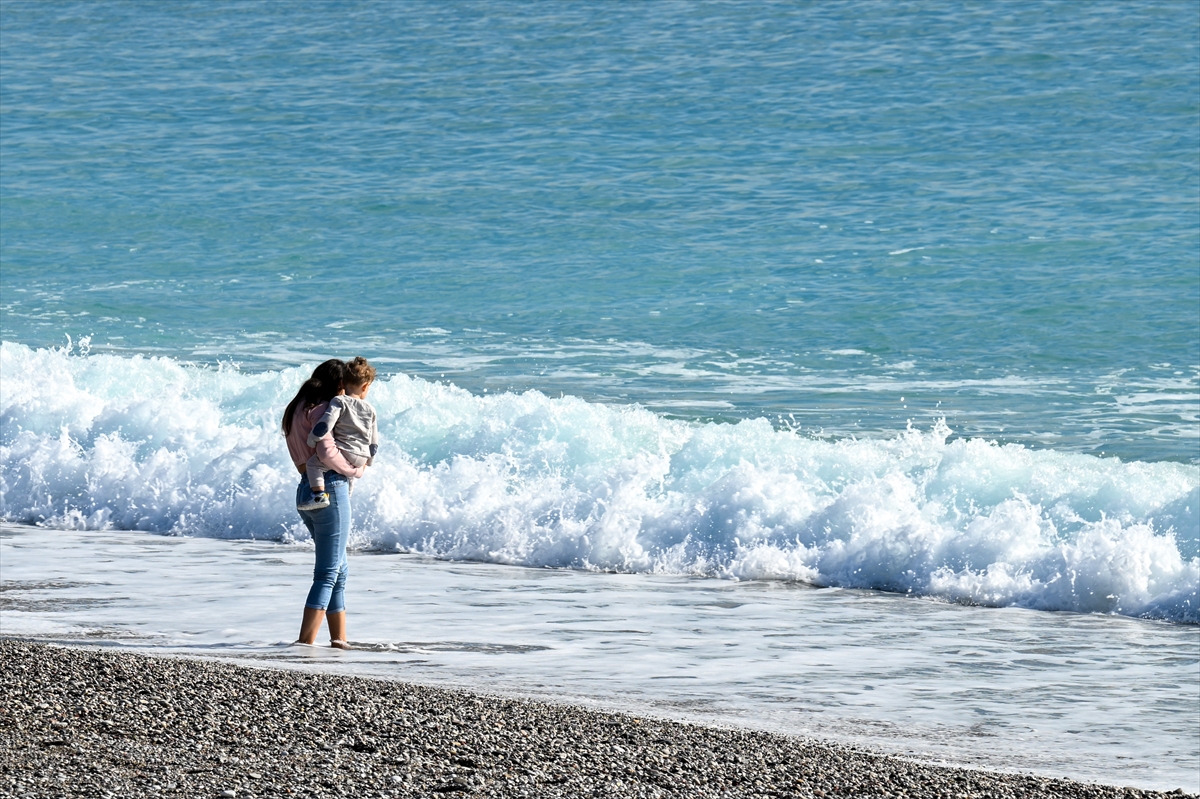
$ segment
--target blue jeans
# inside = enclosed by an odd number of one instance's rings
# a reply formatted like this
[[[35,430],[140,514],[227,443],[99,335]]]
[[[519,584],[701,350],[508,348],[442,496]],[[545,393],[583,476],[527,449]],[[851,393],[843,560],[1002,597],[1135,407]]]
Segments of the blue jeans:
[[[344,591],[348,570],[346,550],[351,524],[351,510],[348,478],[330,470],[325,477],[325,489],[329,495],[330,506],[316,510],[298,511],[314,542],[316,556],[313,582],[305,604],[307,608],[325,610],[329,613],[339,613],[345,610]],[[297,488],[297,504],[311,496],[307,475],[303,475]]]

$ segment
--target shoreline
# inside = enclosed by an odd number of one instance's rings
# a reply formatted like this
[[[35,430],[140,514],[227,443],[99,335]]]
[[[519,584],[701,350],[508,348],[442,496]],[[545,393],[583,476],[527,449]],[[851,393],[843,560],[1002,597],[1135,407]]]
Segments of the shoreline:
[[[196,797],[304,796],[655,797],[943,797],[1159,797],[1183,795],[1033,776],[927,764],[849,746],[751,730],[718,728],[586,708],[373,679],[48,644],[0,637],[6,687],[0,715],[0,793],[12,797],[138,795]]]

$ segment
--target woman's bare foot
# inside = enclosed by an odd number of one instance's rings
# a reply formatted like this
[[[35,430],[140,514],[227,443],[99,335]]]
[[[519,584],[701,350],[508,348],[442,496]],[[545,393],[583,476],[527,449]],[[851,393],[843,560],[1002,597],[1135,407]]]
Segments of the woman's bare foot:
[[[352,649],[351,645],[347,641],[340,639],[333,639],[330,644],[332,648],[336,648],[346,650]]]

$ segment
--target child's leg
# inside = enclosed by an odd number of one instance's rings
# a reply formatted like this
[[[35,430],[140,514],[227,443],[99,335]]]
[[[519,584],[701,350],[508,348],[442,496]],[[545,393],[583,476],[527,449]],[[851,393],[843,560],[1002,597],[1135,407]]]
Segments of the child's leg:
[[[307,498],[297,504],[297,509],[303,511],[313,511],[329,507],[330,501],[325,491],[324,478],[325,469],[315,454],[306,464],[307,479],[311,493]]]
[[[306,463],[306,469],[309,485],[314,494],[324,492],[324,475],[326,470],[318,456],[314,454]]]

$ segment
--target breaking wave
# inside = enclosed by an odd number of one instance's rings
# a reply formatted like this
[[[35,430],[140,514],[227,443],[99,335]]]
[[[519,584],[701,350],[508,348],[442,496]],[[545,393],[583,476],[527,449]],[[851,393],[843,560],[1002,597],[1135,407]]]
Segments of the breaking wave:
[[[639,407],[603,405],[531,392],[477,396],[458,387],[395,375],[371,388],[384,444],[375,465],[355,488],[354,546],[510,564],[745,579],[772,579],[901,592],[982,605],[1121,614],[1200,624],[1200,466],[1166,462],[1133,462],[958,438],[942,423],[927,431],[905,430],[890,438],[826,441],[775,428],[762,418],[728,425],[668,420]],[[279,414],[312,367],[248,374],[231,367],[196,367],[165,357],[97,355],[0,343],[0,514],[5,520],[71,528],[126,529],[198,536],[300,540],[307,536],[292,506],[296,476],[279,429]]]

